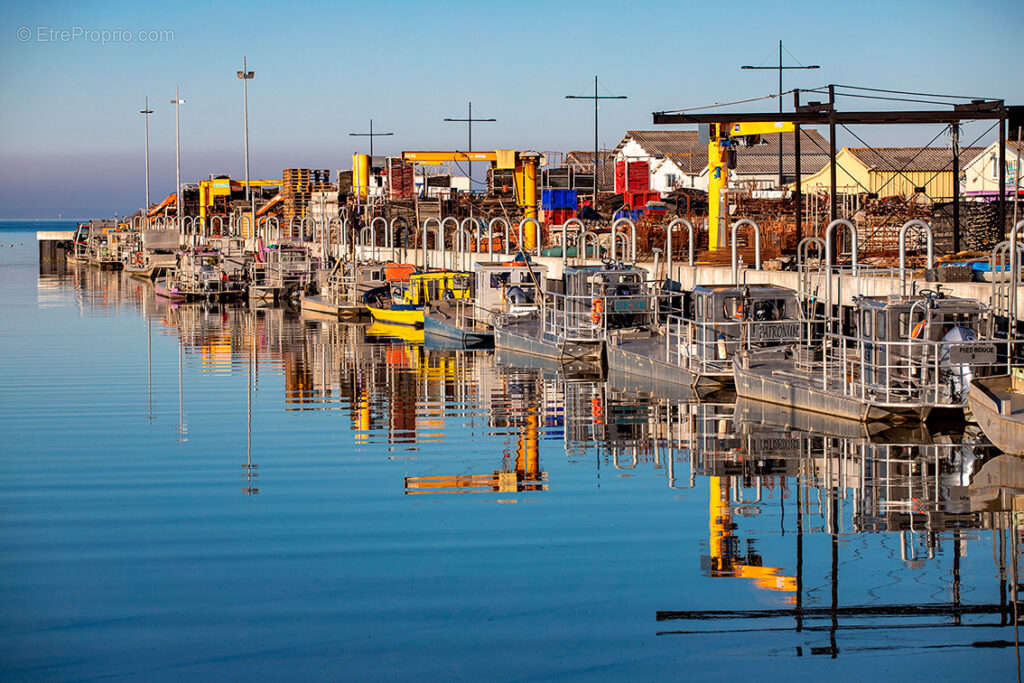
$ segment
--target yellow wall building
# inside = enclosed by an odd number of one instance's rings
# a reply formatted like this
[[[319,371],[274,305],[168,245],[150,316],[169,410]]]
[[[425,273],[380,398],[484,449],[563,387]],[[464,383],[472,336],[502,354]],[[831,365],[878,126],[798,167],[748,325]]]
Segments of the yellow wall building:
[[[913,147],[867,148],[844,148],[837,155],[837,191],[844,194],[863,193],[876,193],[879,197],[894,196],[909,196],[922,192],[931,199],[951,198],[955,187],[952,169],[952,153],[950,149]],[[822,170],[805,179],[802,184],[802,192],[807,193],[830,192],[831,169],[827,164]],[[962,169],[984,150],[980,147],[961,148],[960,162]]]

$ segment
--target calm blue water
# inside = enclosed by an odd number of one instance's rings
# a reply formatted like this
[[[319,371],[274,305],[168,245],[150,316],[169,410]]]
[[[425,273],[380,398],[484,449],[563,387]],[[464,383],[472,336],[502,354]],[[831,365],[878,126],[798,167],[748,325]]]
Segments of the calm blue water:
[[[418,344],[365,336],[365,327],[310,321],[282,309],[170,307],[135,280],[78,266],[61,275],[40,275],[33,232],[53,224],[0,223],[0,564],[0,664],[5,680],[146,679],[612,679],[760,680],[893,678],[1014,680],[1019,661],[1007,613],[1014,553],[1007,515],[971,512],[969,482],[995,456],[975,435],[890,434],[887,439],[829,438],[767,427],[748,405],[738,417],[731,401],[697,405],[597,382],[571,382],[496,354],[429,350]]]

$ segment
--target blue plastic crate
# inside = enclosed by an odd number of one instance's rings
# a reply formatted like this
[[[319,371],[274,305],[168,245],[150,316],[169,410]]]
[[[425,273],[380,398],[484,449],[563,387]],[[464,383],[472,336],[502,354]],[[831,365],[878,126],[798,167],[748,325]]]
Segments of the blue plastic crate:
[[[546,189],[542,191],[542,208],[547,209],[576,209],[577,205],[577,190],[558,190]]]

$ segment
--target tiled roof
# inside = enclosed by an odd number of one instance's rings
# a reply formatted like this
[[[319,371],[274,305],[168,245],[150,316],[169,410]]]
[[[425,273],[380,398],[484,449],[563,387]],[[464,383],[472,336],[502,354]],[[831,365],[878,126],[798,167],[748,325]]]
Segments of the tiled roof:
[[[945,170],[952,171],[952,150],[948,148],[896,147],[869,148],[862,147],[858,148],[849,148],[849,152],[870,169],[879,171],[934,172]],[[980,147],[967,147],[960,150],[960,163],[962,168],[986,148]]]

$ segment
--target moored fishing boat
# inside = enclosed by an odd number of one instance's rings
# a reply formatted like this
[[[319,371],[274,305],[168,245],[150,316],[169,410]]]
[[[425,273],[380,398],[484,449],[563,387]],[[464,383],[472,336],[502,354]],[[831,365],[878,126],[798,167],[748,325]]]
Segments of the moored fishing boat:
[[[469,299],[471,289],[471,273],[445,270],[411,274],[410,279],[396,281],[387,286],[372,290],[364,295],[367,308],[375,321],[422,328],[424,324],[424,306],[433,301]]]
[[[291,300],[300,296],[315,279],[318,264],[308,247],[298,244],[277,244],[265,249],[258,250],[255,259],[249,263],[249,297],[253,300]]]
[[[465,348],[480,348],[494,346],[494,320],[497,315],[529,316],[537,312],[547,270],[546,266],[525,261],[479,262],[474,264],[471,296],[467,299],[453,299],[431,302],[424,311],[424,328],[428,338],[442,339]]]
[[[802,310],[792,289],[774,285],[699,285],[686,298],[679,293],[667,292],[660,297],[660,309],[670,311],[663,323],[647,335],[622,338],[608,346],[608,369],[692,386],[700,392],[716,391],[733,384],[733,360],[738,351],[771,347],[798,342],[806,328],[802,321]],[[674,301],[685,300],[680,310],[674,307]]]
[[[76,229],[73,238],[71,248],[66,254],[65,258],[68,263],[77,264],[83,264],[88,263],[90,223],[84,222],[76,224]]]
[[[213,301],[222,301],[238,299],[246,294],[246,282],[243,271],[238,267],[230,268],[219,251],[206,248],[184,250],[179,252],[175,276],[172,282],[179,293],[189,300],[207,299]]]
[[[367,292],[384,287],[390,281],[407,279],[415,270],[414,266],[407,264],[388,264],[377,261],[360,262],[338,261],[334,266],[318,294],[303,293],[300,300],[301,309],[305,313],[323,314],[346,320],[354,320],[370,315],[362,296]]]
[[[547,282],[539,309],[535,315],[499,315],[495,322],[495,346],[527,354],[552,358],[575,371],[582,371],[581,365],[595,365],[603,368],[606,341],[613,336],[620,337],[641,334],[650,329],[656,314],[655,299],[651,296],[646,280],[648,271],[634,266],[608,263],[603,265],[566,266],[561,281]]]
[[[119,270],[123,268],[122,251],[131,233],[118,230],[114,227],[102,226],[97,229],[97,225],[91,225],[89,235],[89,241],[88,260],[90,264],[103,270]]]
[[[169,276],[165,276],[157,279],[154,283],[154,291],[155,295],[172,301],[182,301],[186,300],[186,295],[179,290],[175,279]]]
[[[122,258],[124,265],[124,271],[134,278],[149,280],[168,274],[175,269],[180,236],[178,230],[147,230],[140,233],[130,233],[122,251]]]
[[[975,300],[947,297],[943,293],[927,291],[915,296],[855,297],[853,331],[848,334],[832,330],[837,321],[827,321],[824,336],[795,346],[744,350],[737,354],[734,368],[736,392],[740,396],[863,421],[900,419],[925,420],[934,410],[945,409],[961,412],[966,405],[968,384],[973,377],[992,373],[998,361],[997,347],[992,337],[992,321],[987,307]]]
[[[1010,374],[971,379],[968,397],[969,404],[974,417],[987,438],[1001,450],[1009,454],[1024,456],[1024,367],[1013,368]]]

